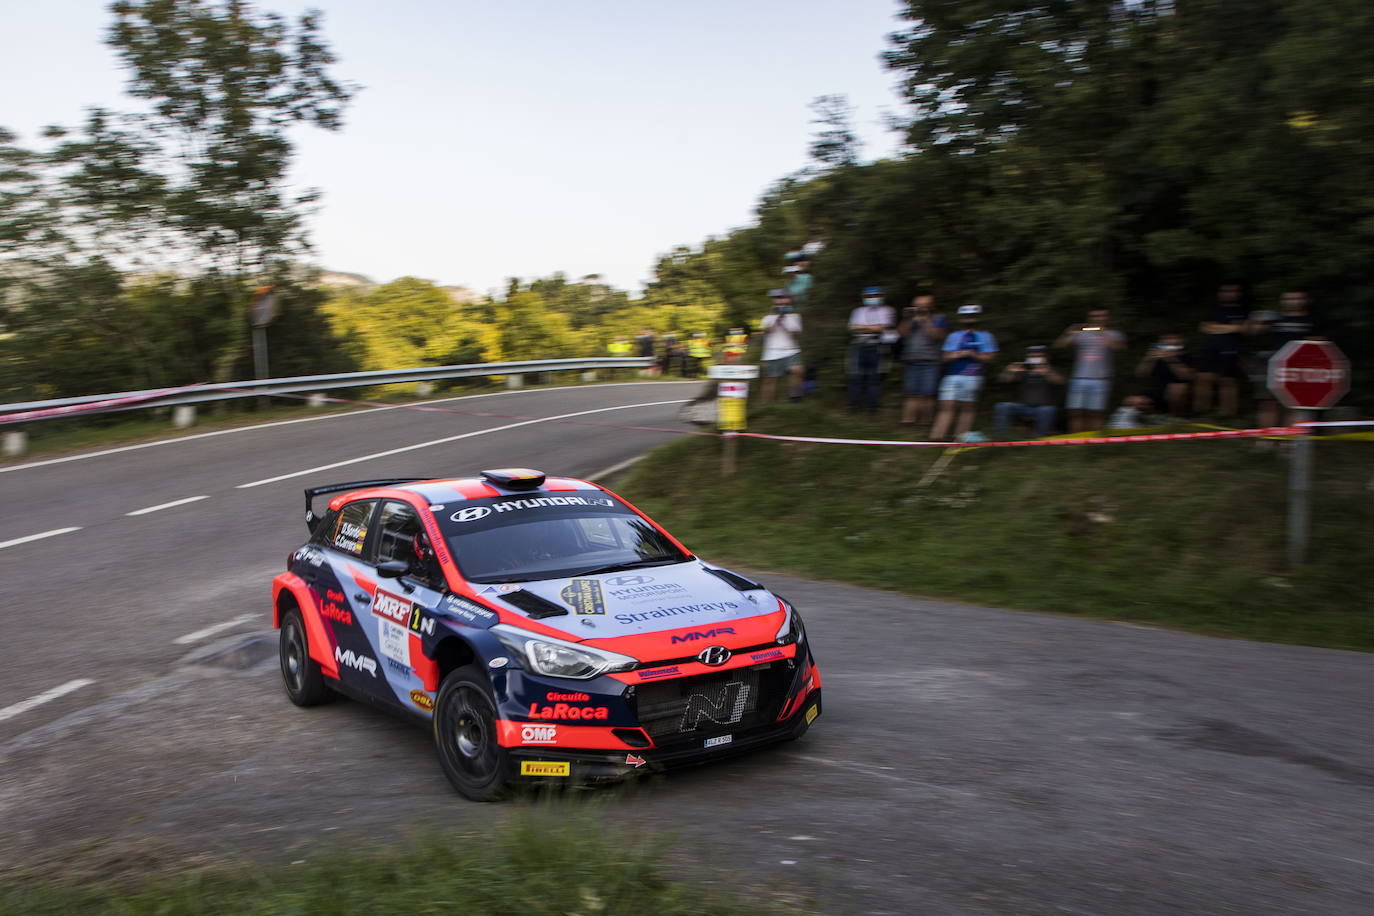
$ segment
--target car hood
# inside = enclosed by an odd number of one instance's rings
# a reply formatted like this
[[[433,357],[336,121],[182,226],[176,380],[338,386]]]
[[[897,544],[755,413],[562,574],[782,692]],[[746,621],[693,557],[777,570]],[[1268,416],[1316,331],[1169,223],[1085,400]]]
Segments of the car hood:
[[[740,591],[710,571],[700,561],[692,560],[680,564],[605,574],[523,582],[516,585],[473,586],[479,596],[491,602],[522,589],[571,612],[566,615],[539,617],[539,623],[562,631],[575,640],[597,640],[715,624],[779,611],[776,597],[762,587]],[[511,609],[523,614],[518,606]]]

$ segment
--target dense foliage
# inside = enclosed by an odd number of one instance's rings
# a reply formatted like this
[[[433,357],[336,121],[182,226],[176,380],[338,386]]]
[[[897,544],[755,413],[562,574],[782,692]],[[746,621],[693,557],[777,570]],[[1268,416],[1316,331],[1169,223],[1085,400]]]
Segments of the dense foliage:
[[[352,90],[327,73],[332,60],[313,12],[292,23],[237,0],[121,0],[108,40],[131,71],[130,92],[149,107],[132,115],[96,110],[77,131],[52,130],[47,148],[31,150],[0,130],[0,391],[6,400],[243,376],[251,372],[243,310],[251,287],[270,281],[282,290],[285,324],[274,331],[274,373],[595,353],[645,327],[681,336],[757,322],[789,250],[818,235],[828,243],[813,265],[817,285],[803,308],[807,361],[835,365],[846,343],[845,320],[862,287],[879,283],[899,306],[919,289],[932,289],[947,307],[980,300],[1005,350],[1049,339],[1090,305],[1111,305],[1138,350],[1166,326],[1191,333],[1208,315],[1216,286],[1229,277],[1247,282],[1253,306],[1269,308],[1283,288],[1307,287],[1322,326],[1356,363],[1356,400],[1369,398],[1374,345],[1374,107],[1374,59],[1361,44],[1374,30],[1374,4],[1352,0],[904,0],[886,58],[908,105],[901,156],[862,164],[843,97],[817,99],[812,168],[780,180],[760,199],[753,224],[663,255],[644,294],[635,299],[594,277],[511,281],[505,293],[473,302],[415,278],[325,292],[300,267],[307,200],[289,196],[282,181],[292,151],[283,131],[297,122],[335,129]]]

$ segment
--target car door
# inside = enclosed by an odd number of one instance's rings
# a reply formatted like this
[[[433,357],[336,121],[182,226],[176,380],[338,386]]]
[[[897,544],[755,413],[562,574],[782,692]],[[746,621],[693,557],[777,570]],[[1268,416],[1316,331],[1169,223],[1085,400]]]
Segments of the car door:
[[[398,577],[384,578],[378,575],[369,610],[367,628],[372,635],[377,657],[382,664],[385,682],[391,690],[388,698],[409,711],[425,714],[433,710],[434,694],[426,690],[413,665],[422,656],[421,637],[433,634],[435,623],[434,611],[445,591],[442,573],[430,549],[416,508],[397,499],[382,502],[377,516],[371,561],[373,571],[385,563],[405,563],[406,573]]]
[[[385,672],[374,647],[375,643],[368,620],[376,581],[375,569],[370,569],[366,557],[376,539],[374,531],[378,499],[352,501],[327,517],[319,540],[324,559],[310,584],[318,600],[323,623],[333,638],[332,654],[343,686],[369,696],[390,696],[390,691],[385,689]]]

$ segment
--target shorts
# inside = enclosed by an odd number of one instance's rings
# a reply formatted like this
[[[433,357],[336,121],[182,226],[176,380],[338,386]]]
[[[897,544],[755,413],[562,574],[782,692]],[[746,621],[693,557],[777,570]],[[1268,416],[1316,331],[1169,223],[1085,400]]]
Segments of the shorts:
[[[1106,412],[1111,380],[1107,379],[1079,378],[1071,378],[1068,387],[1066,409],[1071,410],[1081,410],[1097,412]]]
[[[907,363],[904,370],[903,393],[907,396],[930,396],[935,394],[940,377],[941,366],[937,363]]]
[[[1239,353],[1208,350],[1203,354],[1199,371],[1214,374],[1220,377],[1241,379],[1245,377]]]
[[[954,401],[972,403],[976,401],[983,381],[982,376],[962,375],[947,375],[939,382],[939,401]]]
[[[774,359],[762,360],[762,374],[764,378],[778,378],[786,376],[790,370],[801,365],[800,353],[795,353]]]

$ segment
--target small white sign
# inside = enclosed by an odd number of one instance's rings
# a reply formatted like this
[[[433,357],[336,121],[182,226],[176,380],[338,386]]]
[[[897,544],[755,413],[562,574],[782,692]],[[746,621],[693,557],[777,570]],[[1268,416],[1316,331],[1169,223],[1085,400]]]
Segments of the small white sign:
[[[748,397],[748,382],[722,382],[718,384],[717,395],[721,398],[736,398],[743,399]]]
[[[379,647],[382,654],[387,657],[408,667],[410,666],[408,632],[406,628],[386,620],[379,620]]]
[[[708,377],[715,379],[745,380],[759,378],[759,367],[755,365],[714,365],[708,368]]]

